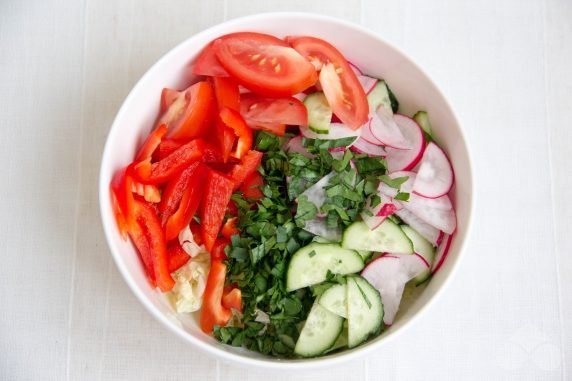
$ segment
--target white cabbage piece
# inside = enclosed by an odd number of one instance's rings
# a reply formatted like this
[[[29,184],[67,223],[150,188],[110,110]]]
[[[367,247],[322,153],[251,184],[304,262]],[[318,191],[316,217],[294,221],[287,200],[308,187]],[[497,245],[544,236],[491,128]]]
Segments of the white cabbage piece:
[[[187,225],[179,234],[178,238],[183,250],[193,258],[202,253],[207,252],[204,245],[198,245],[195,241],[192,232]]]
[[[171,300],[175,308],[178,313],[187,313],[196,311],[201,308],[208,275],[210,268],[210,254],[205,250],[191,259],[185,265],[171,275],[176,282],[171,292]]]

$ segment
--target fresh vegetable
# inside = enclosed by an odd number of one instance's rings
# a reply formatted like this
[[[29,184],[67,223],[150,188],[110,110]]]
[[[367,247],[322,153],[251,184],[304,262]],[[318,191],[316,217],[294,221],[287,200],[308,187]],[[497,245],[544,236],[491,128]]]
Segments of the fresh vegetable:
[[[294,351],[295,353],[304,357],[311,357],[319,355],[323,353],[332,347],[342,332],[343,328],[343,318],[327,310],[318,303],[314,303],[298,339]]]
[[[415,277],[415,281],[417,285],[419,285],[426,281],[431,275],[431,271],[430,271],[435,259],[435,250],[431,243],[429,242],[413,229],[409,226],[403,224],[402,229],[407,236],[411,241],[413,245],[414,249],[415,255],[419,255],[426,263],[427,267],[422,273]]]
[[[235,183],[231,178],[223,174],[213,170],[208,170],[206,178],[205,188],[200,209],[201,231],[203,240],[207,251],[211,251],[221,227],[224,217],[226,207],[231,197],[233,188]]]
[[[308,114],[304,105],[297,99],[292,97],[272,98],[263,97],[252,93],[246,93],[241,95],[241,107],[240,112],[247,124],[252,128],[267,131],[282,136],[285,132],[286,125],[306,125],[308,121]]]
[[[362,221],[355,222],[344,231],[342,242],[342,247],[354,250],[362,250],[378,252],[384,252],[404,254],[413,254],[413,245],[407,236],[400,227],[390,220],[386,219],[376,229],[372,230]]]
[[[310,130],[320,134],[327,134],[329,131],[333,113],[324,94],[321,92],[315,92],[305,97],[304,102],[304,106],[306,107],[308,116],[307,123],[300,123],[300,125],[307,125]]]
[[[398,125],[410,148],[405,150],[386,147],[387,155],[386,159],[388,166],[388,170],[391,172],[405,170],[412,170],[421,158],[425,147],[425,141],[422,129],[417,124],[414,120],[400,114],[397,114],[393,117],[397,125]]]
[[[208,333],[212,332],[215,325],[221,326],[226,324],[231,317],[231,313],[230,309],[226,308],[222,305],[222,299],[225,280],[226,269],[226,265],[219,260],[212,260],[211,263],[203,298],[203,303],[200,318],[200,324],[202,331]]]
[[[434,199],[444,196],[449,192],[453,185],[454,179],[452,167],[447,157],[441,148],[439,148],[433,141],[427,145],[423,155],[416,179],[413,185],[413,192],[424,197]]]
[[[446,258],[449,251],[453,236],[453,235],[446,234],[443,238],[442,241],[436,251],[435,257],[431,271],[433,274],[437,272],[443,264]]]
[[[225,107],[220,112],[220,119],[226,126],[233,130],[237,138],[236,149],[231,152],[229,156],[240,159],[251,149],[253,140],[252,131],[238,112],[227,107]]]
[[[372,287],[368,280],[358,276],[347,277],[347,294],[346,298],[347,302],[348,328],[348,347],[352,348],[364,342],[370,335],[378,333],[383,325],[384,309],[379,291]]]

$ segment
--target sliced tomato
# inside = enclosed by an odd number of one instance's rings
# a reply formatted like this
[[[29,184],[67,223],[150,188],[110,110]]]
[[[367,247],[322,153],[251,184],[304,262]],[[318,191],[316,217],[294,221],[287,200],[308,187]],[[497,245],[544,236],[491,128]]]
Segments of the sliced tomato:
[[[244,156],[240,163],[236,165],[230,173],[231,178],[234,180],[234,190],[238,189],[246,178],[255,172],[257,168],[260,164],[262,159],[263,153],[255,150],[251,150]]]
[[[333,111],[343,123],[353,129],[357,129],[367,122],[369,110],[366,95],[356,75],[345,58],[334,46],[323,40],[313,37],[288,37],[287,40],[293,48],[309,60],[320,73],[319,82]]]
[[[225,260],[227,257],[225,251],[224,251],[226,247],[230,243],[229,239],[225,238],[217,238],[213,247],[211,251],[211,258],[217,260]]]
[[[186,264],[190,259],[189,254],[185,252],[178,240],[176,240],[171,242],[168,246],[167,250],[168,254],[168,267],[170,274],[176,271]]]
[[[223,226],[221,232],[224,237],[228,239],[229,239],[234,235],[236,235],[240,233],[236,226],[236,225],[238,218],[236,217],[232,217],[227,220]]]
[[[208,172],[205,186],[205,190],[201,204],[200,211],[201,230],[203,241],[208,252],[211,252],[216,239],[221,228],[227,206],[230,200],[233,191],[234,181],[226,175],[211,169]]]
[[[316,71],[312,65],[297,52],[282,41],[277,42],[275,37],[264,34],[254,33],[244,34],[228,35],[213,42],[213,49],[222,67],[243,86],[252,91],[267,96],[290,96],[300,92],[316,83],[317,79]]]
[[[168,88],[164,88],[162,91],[161,96],[160,111],[161,113],[167,110],[168,107],[178,98],[181,93],[180,91],[173,89]]]
[[[225,125],[233,130],[238,140],[237,141],[236,148],[230,154],[230,156],[240,160],[252,147],[253,135],[252,131],[241,116],[239,112],[226,107],[220,111],[219,115],[221,120]]]
[[[135,161],[139,161],[144,160],[151,157],[153,153],[160,144],[163,138],[167,132],[167,126],[164,124],[162,124],[154,130],[147,138],[136,156]]]
[[[182,146],[161,161],[152,164],[150,158],[136,164],[133,172],[135,179],[145,184],[155,184],[165,182],[175,177],[191,163],[200,160],[203,156],[207,145],[202,139],[196,139]]]
[[[233,289],[223,291],[222,303],[223,307],[230,309],[234,309],[242,313],[242,296],[240,288],[231,288]]]
[[[263,191],[262,193],[261,188],[264,184],[263,176],[258,172],[254,172],[245,179],[243,183],[239,188],[243,195],[247,199],[257,200],[264,197]]]
[[[238,84],[233,78],[227,77],[213,77],[212,80],[214,89],[219,111],[226,107],[236,111],[240,111],[240,101],[241,99],[239,91]]]
[[[179,93],[159,119],[159,124],[166,124],[168,128],[167,136],[172,139],[187,140],[203,136],[206,134],[215,117],[216,103],[212,86],[206,81],[202,81],[194,84],[184,91]]]
[[[308,125],[308,120],[307,109],[302,102],[297,99],[292,97],[270,98],[251,93],[246,93],[241,95],[240,102],[240,113],[249,125],[259,123],[283,124],[290,125]]]
[[[220,65],[213,48],[213,43],[211,42],[202,52],[194,64],[191,72],[196,75],[200,75],[216,77],[228,77],[229,75],[227,71]],[[247,32],[239,32],[221,36],[217,39],[223,39],[232,37],[235,38],[239,37],[248,38],[254,36],[267,42],[286,46],[288,45],[282,40],[270,35]]]

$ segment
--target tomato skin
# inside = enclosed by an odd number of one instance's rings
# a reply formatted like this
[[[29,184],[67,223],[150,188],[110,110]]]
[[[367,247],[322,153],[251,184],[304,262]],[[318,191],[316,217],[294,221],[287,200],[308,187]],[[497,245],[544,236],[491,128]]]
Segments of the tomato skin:
[[[249,36],[226,36],[225,38],[214,40],[213,49],[222,67],[243,86],[256,93],[272,97],[293,95],[315,84],[317,80],[317,74],[312,65],[282,41],[278,43],[268,41],[268,35],[253,33]]]
[[[192,67],[192,73],[196,75],[200,75],[214,77],[228,77],[229,75],[227,71],[220,65],[213,48],[213,42],[211,42],[201,53]],[[288,45],[283,40],[271,35],[248,32],[238,32],[221,36],[217,39],[236,38],[251,38],[255,37],[266,42],[286,46]]]
[[[178,98],[181,93],[180,91],[173,89],[168,88],[164,88],[161,93],[160,110],[161,113],[165,112],[172,103]]]
[[[221,228],[227,206],[231,197],[234,185],[234,181],[228,176],[213,170],[209,169],[206,179],[205,188],[200,208],[201,232],[204,244],[207,249],[210,253]]]
[[[205,291],[203,295],[203,304],[201,309],[200,326],[203,332],[207,333],[211,333],[215,325],[224,326],[232,316],[230,309],[226,308],[222,306],[222,299],[226,274],[226,265],[220,260],[212,259],[211,265],[206,284]]]
[[[264,97],[251,93],[247,93],[241,95],[240,112],[244,119],[251,128],[258,129],[274,133],[279,136],[283,136],[287,125],[307,125],[308,121],[307,110],[303,103],[297,99],[292,97],[272,98]]]
[[[259,172],[254,172],[245,179],[243,183],[239,188],[243,195],[243,197],[247,199],[258,200],[265,197],[260,188],[264,185],[264,181],[262,176]]]
[[[302,36],[286,37],[286,39],[291,46],[310,61],[320,73],[320,84],[333,110],[334,114],[338,116],[342,122],[353,129],[357,129],[367,122],[369,110],[366,95],[356,75],[343,55],[331,44],[318,38]]]
[[[168,128],[167,136],[172,139],[181,140],[188,140],[205,135],[214,119],[216,107],[216,103],[212,86],[206,81],[201,81],[194,84],[184,91],[179,93],[177,97],[169,106],[159,119],[160,124],[166,124]]]
[[[244,156],[240,163],[235,166],[230,173],[230,177],[234,180],[234,190],[238,189],[246,178],[252,174],[255,173],[257,168],[260,164],[263,156],[262,152],[251,150]]]

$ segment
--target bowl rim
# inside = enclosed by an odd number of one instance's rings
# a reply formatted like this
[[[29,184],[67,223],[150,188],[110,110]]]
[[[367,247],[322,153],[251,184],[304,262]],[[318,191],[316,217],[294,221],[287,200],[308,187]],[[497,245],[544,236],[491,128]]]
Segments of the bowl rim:
[[[138,300],[152,316],[176,336],[218,360],[235,363],[244,366],[281,370],[316,369],[345,363],[358,358],[363,358],[393,340],[413,325],[440,297],[451,281],[458,269],[472,232],[476,199],[472,154],[464,131],[449,101],[428,74],[417,65],[409,56],[374,32],[361,25],[334,17],[308,12],[266,12],[230,19],[214,25],[188,37],[167,52],[149,68],[133,87],[123,102],[114,119],[106,138],[99,174],[99,211],[106,240],[114,261],[122,277]],[[333,356],[302,359],[253,358],[222,350],[191,335],[181,327],[176,325],[166,316],[161,313],[147,298],[143,291],[139,289],[121,260],[117,250],[112,244],[112,227],[116,226],[105,217],[104,206],[109,204],[109,184],[103,181],[104,170],[108,165],[110,154],[110,138],[120,128],[119,123],[126,111],[126,106],[149,76],[160,66],[167,61],[193,39],[198,39],[204,35],[215,33],[220,28],[222,33],[228,26],[245,25],[248,21],[271,20],[278,18],[291,18],[315,20],[341,25],[346,28],[353,29],[374,39],[379,40],[395,51],[412,64],[413,68],[421,73],[443,100],[459,130],[467,157],[468,172],[463,175],[470,179],[470,203],[467,209],[467,223],[465,236],[459,248],[459,252],[442,284],[420,309],[402,326],[389,334],[382,340],[375,344],[357,347]]]

